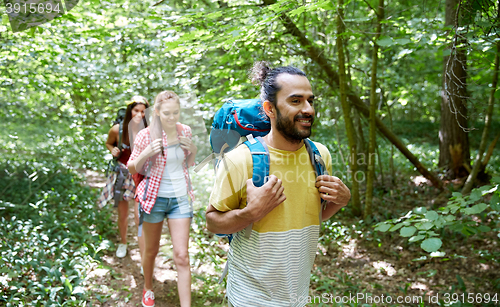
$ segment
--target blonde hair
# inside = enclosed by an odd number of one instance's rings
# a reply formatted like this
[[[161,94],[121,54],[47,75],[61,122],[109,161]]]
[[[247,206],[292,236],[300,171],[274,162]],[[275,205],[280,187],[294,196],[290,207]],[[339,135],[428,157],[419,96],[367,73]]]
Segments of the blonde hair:
[[[162,104],[170,100],[174,100],[176,102],[180,105],[180,101],[179,97],[175,92],[168,90],[159,93],[155,98],[154,102],[154,106],[155,112],[153,112],[151,121],[150,130],[152,140],[158,139],[158,138],[162,139],[162,128],[160,118],[156,113],[159,112]]]

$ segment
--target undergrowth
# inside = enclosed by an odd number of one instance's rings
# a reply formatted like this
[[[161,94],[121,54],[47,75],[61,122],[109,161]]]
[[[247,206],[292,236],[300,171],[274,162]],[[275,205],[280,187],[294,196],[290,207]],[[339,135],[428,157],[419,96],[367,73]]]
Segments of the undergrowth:
[[[55,161],[28,160],[13,156],[4,158],[0,162],[0,189],[1,193],[0,208],[1,215],[0,224],[1,241],[0,246],[0,300],[7,306],[79,306],[87,302],[86,283],[86,272],[91,263],[99,260],[99,251],[108,247],[110,243],[106,238],[110,236],[112,230],[109,223],[102,223],[110,219],[110,212],[96,210],[95,203],[96,195],[79,180],[78,174]]]

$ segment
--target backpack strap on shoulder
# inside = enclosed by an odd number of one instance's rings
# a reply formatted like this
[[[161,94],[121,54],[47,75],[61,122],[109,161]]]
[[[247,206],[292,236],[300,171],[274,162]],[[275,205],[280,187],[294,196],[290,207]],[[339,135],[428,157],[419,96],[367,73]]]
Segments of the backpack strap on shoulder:
[[[123,127],[123,119],[119,124],[119,131],[118,142],[117,146],[120,151],[119,155],[114,159],[117,160],[120,158],[120,157],[122,153],[122,145]]]
[[[150,175],[153,162],[151,161],[150,161],[148,166],[145,179],[146,179],[145,187],[144,189],[143,200],[146,200],[148,187],[149,185]]]
[[[253,173],[252,177],[253,183],[256,187],[260,187],[266,183],[268,178],[270,165],[269,150],[265,142],[262,137],[258,137],[254,138],[252,135],[248,135],[245,144],[249,149],[251,153],[252,157],[253,167]]]
[[[316,176],[324,175],[328,175],[328,171],[327,170],[324,162],[318,149],[314,143],[309,138],[305,138],[304,142],[312,164],[315,170]],[[322,221],[322,211],[326,206],[327,201],[323,199],[321,199],[321,207],[319,217],[320,221],[320,225]]]
[[[306,148],[307,151],[310,157],[311,162],[315,170],[317,176],[328,174],[325,164],[317,147],[316,146],[310,139],[306,138],[304,141]]]
[[[254,138],[251,134],[246,136],[248,140],[243,143],[249,148],[252,156],[253,170],[252,179],[253,183],[256,187],[260,187],[266,183],[269,175],[270,163],[269,150],[263,138],[259,136],[259,137]],[[253,225],[252,223],[245,228],[245,236],[247,239],[250,238]]]

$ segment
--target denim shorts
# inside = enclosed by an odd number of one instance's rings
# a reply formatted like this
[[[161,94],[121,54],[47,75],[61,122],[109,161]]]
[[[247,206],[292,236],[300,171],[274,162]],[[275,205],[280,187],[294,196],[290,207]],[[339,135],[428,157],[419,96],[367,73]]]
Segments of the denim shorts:
[[[158,223],[164,220],[165,216],[168,219],[191,218],[193,217],[193,212],[187,195],[182,197],[172,198],[168,198],[158,197],[149,215],[144,212],[144,217],[143,221],[150,223]]]

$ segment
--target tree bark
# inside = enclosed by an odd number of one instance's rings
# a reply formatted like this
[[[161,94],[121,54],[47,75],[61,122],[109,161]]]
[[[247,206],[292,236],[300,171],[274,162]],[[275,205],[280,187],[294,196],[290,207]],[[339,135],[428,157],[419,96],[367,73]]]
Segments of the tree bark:
[[[354,216],[361,216],[362,211],[361,207],[359,191],[359,183],[356,176],[358,171],[357,162],[357,156],[356,135],[351,116],[351,109],[347,101],[346,89],[347,87],[347,80],[345,64],[343,35],[345,32],[343,7],[344,5],[343,0],[339,0],[339,5],[337,17],[337,34],[336,39],[339,65],[340,97],[344,117],[344,121],[350,150],[349,160],[348,158],[352,181],[351,191],[352,198],[352,208]]]
[[[311,59],[316,62],[318,66],[322,69],[325,74],[325,80],[332,89],[338,88],[339,80],[339,75],[332,67],[324,56],[321,51],[316,48],[296,26],[288,15],[282,14],[281,19],[288,33],[295,37]],[[388,140],[394,144],[401,152],[417,169],[424,177],[431,181],[434,186],[439,189],[443,189],[442,181],[438,178],[423,165],[421,163],[416,156],[411,153],[400,139],[376,116],[376,124],[380,132],[386,136]],[[364,104],[362,100],[353,92],[351,88],[347,87],[347,96],[356,109],[366,117],[369,117],[369,110]],[[272,4],[276,2],[276,0],[266,0],[267,4]]]
[[[441,124],[439,134],[439,166],[447,169],[452,178],[456,178],[465,175],[464,163],[470,165],[470,153],[468,135],[467,110],[466,58],[465,51],[463,48],[464,41],[455,33],[450,49],[452,54],[444,57],[443,87],[441,109]],[[446,0],[445,22],[445,26],[453,26],[454,30],[458,32],[458,19],[460,0]]]
[[[377,74],[378,54],[379,48],[377,41],[381,34],[382,28],[382,21],[384,17],[384,0],[379,0],[379,1],[376,13],[377,17],[377,24],[376,33],[373,42],[372,64],[371,71],[370,109],[369,116],[369,138],[368,161],[368,167],[365,202],[364,213],[364,219],[368,222],[371,218],[372,213],[373,191],[373,185],[375,177],[375,165],[376,161],[375,157],[376,137],[376,121],[377,99],[377,95],[376,91],[377,85]]]
[[[490,145],[486,154],[482,162],[483,168],[487,165],[493,153],[493,151],[495,147],[497,142],[500,138],[500,133],[498,133],[496,137],[494,139]]]
[[[367,150],[365,145],[365,141],[363,129],[363,125],[361,120],[360,115],[357,109],[353,108],[352,110],[352,114],[354,118],[354,123],[356,127],[356,131],[357,147],[358,156],[360,155],[363,157],[367,155]],[[366,172],[367,167],[366,166],[366,160],[364,163],[360,164],[358,162],[358,170],[364,172]]]
[[[483,165],[482,164],[483,155],[487,145],[488,136],[491,125],[492,118],[493,114],[493,109],[495,97],[494,97],[496,90],[498,79],[499,66],[500,42],[496,42],[497,49],[495,57],[494,71],[492,83],[492,88],[490,94],[488,105],[487,113],[485,119],[485,126],[483,131],[481,140],[479,148],[473,167],[472,171],[469,175],[462,190],[462,194],[468,194],[471,190],[477,177],[477,176]]]

